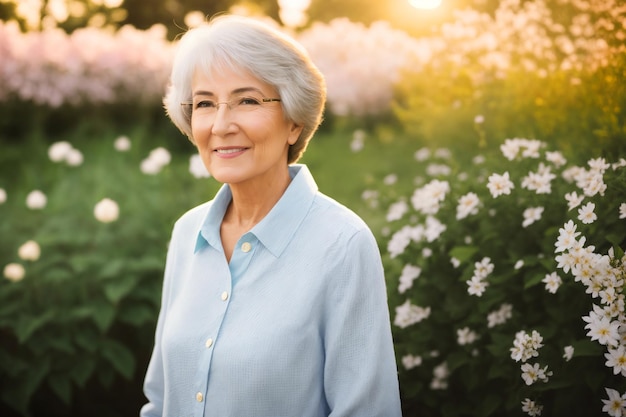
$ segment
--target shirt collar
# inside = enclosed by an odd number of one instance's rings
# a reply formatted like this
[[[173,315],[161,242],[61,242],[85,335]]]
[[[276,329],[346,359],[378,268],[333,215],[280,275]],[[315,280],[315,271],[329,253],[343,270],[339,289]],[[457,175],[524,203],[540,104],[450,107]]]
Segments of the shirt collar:
[[[250,230],[259,240],[274,256],[279,257],[290,242],[292,237],[308,212],[318,189],[317,185],[308,168],[304,165],[295,164],[289,166],[289,173],[292,179],[287,189],[279,200],[266,216]],[[221,248],[220,226],[228,205],[233,197],[229,186],[224,184],[214,198],[199,232],[197,238],[195,252],[208,245]]]

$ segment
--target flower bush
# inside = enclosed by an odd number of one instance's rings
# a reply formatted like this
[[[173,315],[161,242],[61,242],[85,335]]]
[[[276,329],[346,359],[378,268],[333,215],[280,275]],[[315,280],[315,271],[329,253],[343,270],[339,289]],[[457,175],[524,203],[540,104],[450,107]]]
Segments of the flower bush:
[[[139,129],[134,135],[104,138],[86,145],[74,136],[50,145],[31,139],[19,145],[4,144],[0,165],[9,165],[25,175],[1,175],[0,228],[0,337],[0,415],[19,415],[108,415],[122,412],[121,407],[137,407],[142,400],[141,383],[152,346],[153,334],[160,301],[163,263],[169,234],[174,220],[184,211],[207,198],[218,184],[205,179],[202,185],[189,172],[189,156],[173,155],[155,141],[155,136]],[[152,158],[157,170],[142,171],[145,158]],[[18,161],[9,157],[18,149],[23,157]],[[103,409],[100,401],[109,403]],[[71,157],[79,152],[82,158]],[[174,137],[184,143],[186,138]]]
[[[386,196],[377,198],[387,202],[386,262],[402,391],[408,415],[442,416],[549,415],[598,415],[601,409],[614,416],[626,412],[626,400],[615,400],[626,388],[624,377],[626,326],[624,310],[624,289],[626,274],[626,159],[619,158],[609,163],[603,158],[591,158],[585,166],[569,162],[561,152],[549,149],[544,141],[515,138],[506,140],[501,147],[502,155],[477,154],[469,164],[460,163],[446,150],[416,152],[416,174],[388,186]]]

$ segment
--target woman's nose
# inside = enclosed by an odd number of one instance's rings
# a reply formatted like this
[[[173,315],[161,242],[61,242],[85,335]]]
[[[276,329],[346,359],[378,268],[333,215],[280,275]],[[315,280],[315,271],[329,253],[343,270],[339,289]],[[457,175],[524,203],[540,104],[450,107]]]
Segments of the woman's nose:
[[[230,107],[227,103],[220,103],[214,115],[212,127],[211,129],[213,134],[220,136],[222,136],[232,130],[234,125],[233,120],[233,113]]]

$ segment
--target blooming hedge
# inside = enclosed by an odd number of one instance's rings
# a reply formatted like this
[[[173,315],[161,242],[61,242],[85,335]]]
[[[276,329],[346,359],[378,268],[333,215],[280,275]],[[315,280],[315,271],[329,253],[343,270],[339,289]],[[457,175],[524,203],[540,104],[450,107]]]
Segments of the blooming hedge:
[[[515,138],[504,141],[501,156],[476,154],[470,164],[460,164],[443,148],[434,153],[425,147],[416,153],[415,173],[389,185],[381,200],[387,200],[386,257],[397,354],[401,364],[401,385],[407,408],[418,415],[472,416],[517,415],[522,411],[530,415],[597,415],[600,409],[615,417],[626,411],[626,352],[626,319],[624,299],[626,272],[626,158],[619,158],[610,163],[603,158],[593,158],[585,166],[567,162],[563,154],[540,141]]]

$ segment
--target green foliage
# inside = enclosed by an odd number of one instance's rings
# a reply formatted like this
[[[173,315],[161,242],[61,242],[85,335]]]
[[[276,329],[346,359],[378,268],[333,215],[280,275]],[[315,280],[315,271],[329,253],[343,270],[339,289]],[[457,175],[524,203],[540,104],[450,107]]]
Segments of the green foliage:
[[[626,202],[626,166],[618,165],[605,171],[603,179],[608,189],[601,195],[587,196],[579,207],[570,210],[564,196],[571,191],[582,193],[578,185],[566,179],[573,165],[560,167],[546,160],[543,151],[533,158],[517,156],[512,162],[497,152],[476,152],[473,164],[458,164],[459,159],[440,149],[402,175],[397,183],[384,187],[378,203],[391,216],[396,204],[404,202],[406,212],[391,218],[385,228],[387,237],[381,239],[385,259],[403,401],[407,415],[483,416],[522,415],[521,403],[527,397],[543,405],[543,415],[587,416],[600,414],[606,387],[622,391],[626,386],[624,379],[605,366],[606,348],[588,339],[582,318],[599,302],[588,294],[584,285],[557,267],[555,248],[560,228],[570,219],[576,223],[590,250],[604,255],[613,247],[619,259],[626,244],[626,219],[620,219],[619,205]],[[543,345],[529,363],[538,363],[554,374],[547,381],[526,385],[521,377],[520,364],[510,357],[517,331],[538,331],[543,338]],[[523,185],[525,177],[543,166],[555,174],[549,193],[539,193]],[[433,179],[449,183],[449,191],[440,196],[437,208],[425,213],[416,208],[431,196],[416,191],[425,189]],[[476,273],[476,264],[486,257],[495,266],[487,278],[488,285],[481,295],[471,295],[468,283]],[[491,196],[487,186],[490,174],[509,172],[514,187],[509,195]],[[424,231],[433,217],[446,228],[430,240],[416,231],[401,250],[396,247],[408,228]],[[470,192],[476,193],[480,202],[468,217],[457,216],[459,200]],[[428,314],[407,324],[400,319],[406,302],[429,310]],[[578,209],[593,201],[598,219],[587,225],[579,220]],[[499,323],[490,323],[487,317],[505,304],[511,305],[512,317]],[[544,278],[556,271],[564,281],[555,293],[548,292]],[[525,210],[532,207],[543,207],[540,219],[524,226]],[[408,265],[420,268],[420,273],[406,289],[404,268]],[[458,333],[462,329],[473,332],[476,340],[462,341]],[[574,347],[573,358],[568,361],[563,358],[565,346]],[[433,173],[432,166],[449,166],[450,173]],[[618,293],[623,297],[623,281],[619,281]],[[418,154],[427,155],[423,148]]]
[[[47,158],[48,143],[35,135],[19,143],[8,142],[3,145],[1,187],[7,192],[7,201],[0,205],[0,266],[19,262],[25,269],[25,277],[17,282],[0,279],[0,401],[24,416],[42,407],[33,398],[42,398],[42,393],[51,392],[58,397],[60,415],[69,415],[69,410],[81,403],[75,396],[80,392],[83,399],[100,391],[115,393],[123,381],[132,381],[137,403],[147,358],[152,348],[153,333],[160,302],[162,272],[168,238],[174,220],[187,209],[207,199],[218,186],[214,181],[194,179],[187,170],[192,147],[187,143],[187,153],[179,152],[170,165],[154,176],[140,172],[140,163],[165,137],[154,138],[148,130],[137,129],[129,133],[132,148],[127,152],[117,152],[113,146],[115,135],[110,131],[100,132],[99,137],[84,138],[81,131],[66,139],[83,152],[84,162],[79,167],[53,162]],[[104,198],[109,198],[119,203],[120,217],[112,223],[100,223],[94,216],[94,205]],[[35,189],[42,190],[48,198],[44,209],[34,210],[25,207],[26,194]],[[18,248],[28,240],[38,242],[42,255],[36,260],[19,259]],[[187,141],[179,135],[167,142]],[[86,389],[90,385],[97,387],[91,391]]]

